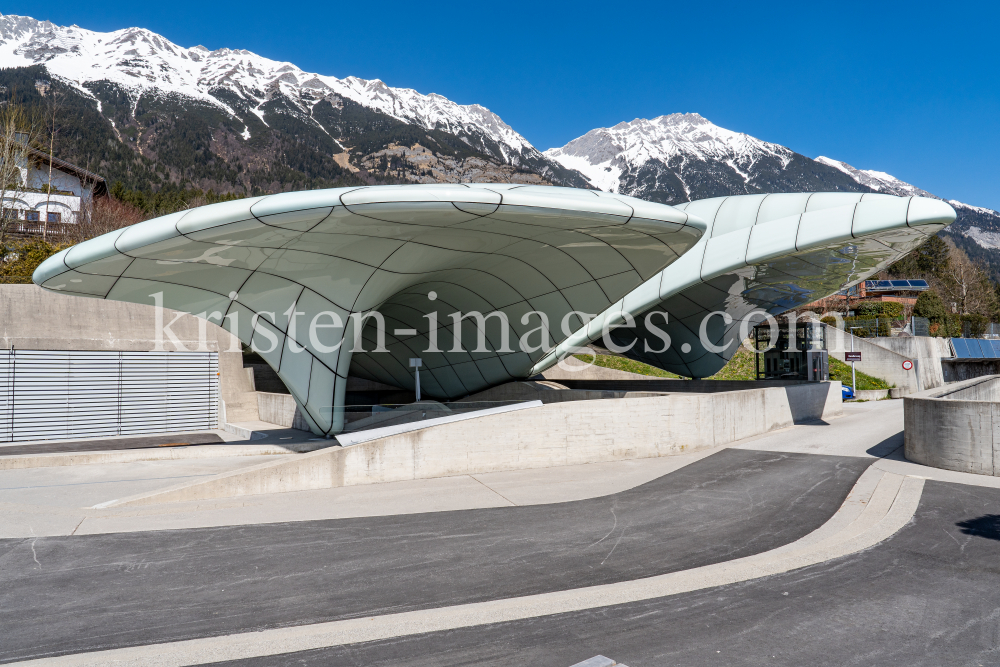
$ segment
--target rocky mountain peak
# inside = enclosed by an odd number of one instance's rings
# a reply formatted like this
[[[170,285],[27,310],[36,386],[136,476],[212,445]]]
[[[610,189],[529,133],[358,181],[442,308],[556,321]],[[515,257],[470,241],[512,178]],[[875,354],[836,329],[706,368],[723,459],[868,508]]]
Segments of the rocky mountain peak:
[[[44,64],[52,75],[72,84],[84,94],[88,94],[88,84],[106,81],[124,88],[133,100],[145,95],[181,95],[215,106],[236,117],[236,107],[220,98],[218,88],[227,90],[259,116],[264,104],[272,100],[276,85],[304,117],[311,117],[312,106],[319,100],[312,91],[321,90],[427,129],[440,129],[460,136],[476,150],[516,167],[532,163],[541,171],[561,170],[491,111],[479,105],[460,105],[438,94],[425,95],[411,89],[390,87],[380,80],[366,80],[355,77],[341,78],[306,72],[291,63],[273,61],[243,49],[222,48],[210,51],[203,46],[185,48],[147,29],[135,27],[104,33],[73,27],[64,27],[22,16],[0,15],[0,67],[17,67]]]

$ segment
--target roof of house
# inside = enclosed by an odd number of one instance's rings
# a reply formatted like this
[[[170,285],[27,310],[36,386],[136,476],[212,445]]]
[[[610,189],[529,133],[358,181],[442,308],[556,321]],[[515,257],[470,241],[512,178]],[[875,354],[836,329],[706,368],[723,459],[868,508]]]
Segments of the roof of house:
[[[80,178],[82,182],[88,182],[93,183],[93,196],[106,196],[108,193],[108,188],[105,179],[97,174],[81,168],[66,161],[34,148],[29,148],[31,155],[46,165],[51,160],[52,166],[65,172],[75,175]]]

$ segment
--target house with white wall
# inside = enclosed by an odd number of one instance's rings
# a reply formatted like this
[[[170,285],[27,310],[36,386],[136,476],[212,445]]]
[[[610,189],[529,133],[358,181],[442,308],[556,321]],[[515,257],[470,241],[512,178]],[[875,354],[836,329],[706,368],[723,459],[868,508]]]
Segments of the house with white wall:
[[[58,230],[60,225],[81,223],[81,211],[88,211],[95,197],[107,196],[108,192],[105,180],[100,176],[36,149],[31,149],[28,159],[20,170],[22,187],[4,198],[3,207],[17,222],[13,225],[16,231],[27,233],[40,232],[47,224],[52,232]]]

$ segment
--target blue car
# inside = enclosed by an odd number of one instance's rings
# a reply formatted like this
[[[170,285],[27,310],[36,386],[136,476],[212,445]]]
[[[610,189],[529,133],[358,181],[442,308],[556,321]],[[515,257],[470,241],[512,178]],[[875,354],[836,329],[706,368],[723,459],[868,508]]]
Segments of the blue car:
[[[852,399],[855,397],[853,388],[847,385],[842,385],[842,400]]]

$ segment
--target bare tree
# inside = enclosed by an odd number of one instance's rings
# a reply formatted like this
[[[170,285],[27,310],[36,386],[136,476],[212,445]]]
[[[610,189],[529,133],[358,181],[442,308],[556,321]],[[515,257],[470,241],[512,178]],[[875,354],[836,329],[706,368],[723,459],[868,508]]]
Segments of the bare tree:
[[[28,186],[28,174],[32,166],[33,156],[32,144],[40,138],[41,126],[36,116],[15,100],[13,94],[10,99],[0,105],[0,248],[6,244],[9,225],[18,219],[19,211],[16,202],[24,193]]]
[[[146,220],[149,216],[140,209],[127,203],[115,199],[110,196],[97,198],[93,201],[88,217],[88,225],[74,225],[73,230],[75,236],[71,238],[73,242],[78,242],[120,229]]]
[[[949,243],[950,247],[948,271],[943,276],[932,278],[932,284],[942,297],[946,308],[958,314],[975,314],[991,317],[997,308],[997,296],[986,271],[977,263],[970,259],[965,252]]]
[[[56,125],[56,119],[60,106],[61,94],[52,87],[49,91],[46,115],[47,132],[49,136],[48,167],[48,176],[46,188],[46,208],[45,219],[43,222],[43,240],[47,240],[48,222],[51,203],[52,187],[52,179],[54,148],[54,141],[58,129]]]

